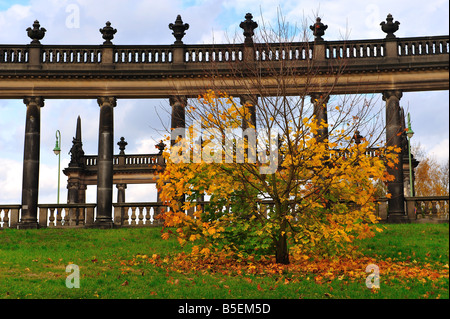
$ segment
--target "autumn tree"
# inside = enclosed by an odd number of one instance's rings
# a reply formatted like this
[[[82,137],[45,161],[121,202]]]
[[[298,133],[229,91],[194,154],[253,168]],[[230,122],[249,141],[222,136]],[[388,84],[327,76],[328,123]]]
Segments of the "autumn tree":
[[[432,156],[426,153],[426,152],[420,144],[413,145],[412,150],[419,161],[419,165],[415,168],[415,178],[414,187],[416,196],[449,196],[449,160],[445,163],[440,163]]]
[[[165,152],[167,165],[158,182],[161,199],[172,208],[163,215],[166,228],[164,238],[173,232],[182,244],[191,241],[196,243],[193,253],[207,254],[220,253],[238,258],[247,255],[274,256],[277,263],[289,264],[291,255],[295,260],[310,255],[329,256],[335,254],[349,254],[355,248],[350,244],[356,239],[374,235],[370,225],[377,222],[374,199],[377,182],[390,180],[384,165],[394,165],[395,150],[381,148],[378,113],[370,96],[333,96],[333,84],[345,68],[345,61],[337,61],[326,80],[332,84],[318,92],[324,77],[319,77],[320,69],[309,54],[311,44],[306,31],[300,34],[300,41],[294,41],[299,32],[294,31],[281,19],[277,30],[262,27],[259,33],[259,41],[251,44],[259,55],[258,61],[231,63],[234,73],[232,79],[240,84],[239,99],[221,90],[224,86],[223,77],[215,76],[209,91],[190,101],[186,109],[190,124],[185,134],[176,133],[172,138],[180,136],[170,150]],[[296,68],[294,61],[279,55],[306,52],[304,68]],[[206,195],[209,200],[207,204],[201,204]]]

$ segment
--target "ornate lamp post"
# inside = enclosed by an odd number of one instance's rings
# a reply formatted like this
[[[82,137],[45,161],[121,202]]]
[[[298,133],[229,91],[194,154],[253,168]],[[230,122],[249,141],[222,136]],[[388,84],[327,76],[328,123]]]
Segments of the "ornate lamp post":
[[[412,198],[414,195],[414,189],[412,171],[411,151],[410,139],[413,137],[414,133],[411,128],[410,115],[408,112],[407,118],[408,124],[408,128],[406,132],[408,139],[408,145],[409,161],[409,165],[410,185],[410,194]]]
[[[58,181],[57,200],[57,204],[59,204],[60,186],[60,162],[61,144],[61,134],[59,130],[57,130],[56,133],[56,140],[55,147],[53,150],[53,151],[58,157]]]

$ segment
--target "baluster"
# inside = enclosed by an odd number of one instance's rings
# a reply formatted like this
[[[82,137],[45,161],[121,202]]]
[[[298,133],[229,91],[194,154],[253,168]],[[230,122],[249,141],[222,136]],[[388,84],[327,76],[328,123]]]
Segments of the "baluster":
[[[4,222],[4,218],[3,220],[2,216],[3,211],[5,216],[7,215],[6,210],[0,209],[0,228],[7,228]]]
[[[151,206],[147,206],[145,207],[146,211],[145,218],[146,219],[145,224],[145,225],[149,225],[153,224],[151,222],[151,217],[150,212]]]
[[[437,202],[433,200],[432,202],[431,200],[431,213],[432,215],[436,215],[437,213]]]
[[[85,209],[84,207],[81,207],[77,208],[78,213],[77,216],[78,217],[77,220],[77,225],[85,225]]]
[[[123,207],[123,216],[122,225],[128,226],[129,224],[130,226],[129,217],[129,212],[128,212],[130,207]]]
[[[135,226],[136,224],[136,208],[138,208],[134,206],[130,209],[132,210],[131,217],[131,226]]]
[[[9,214],[11,210],[9,209],[5,209],[7,210],[3,210],[3,215],[4,213],[3,220],[3,228],[9,228]]]
[[[54,217],[55,208],[49,208],[50,212],[49,217],[49,227],[54,227],[55,225],[55,215]]]
[[[156,217],[160,217],[160,215],[162,215],[164,209],[166,209],[166,207],[164,205],[163,207],[159,206],[153,206],[153,213],[154,211],[153,218],[153,225],[162,225],[164,224],[164,220],[160,218],[156,219]]]
[[[144,207],[139,207],[138,210],[139,208],[138,223],[136,224],[140,225],[144,225],[144,215],[143,213]]]
[[[70,209],[66,207],[62,209],[64,210],[63,226],[69,226],[70,224],[69,225],[70,219]]]
[[[56,226],[62,226],[62,209],[56,209]]]

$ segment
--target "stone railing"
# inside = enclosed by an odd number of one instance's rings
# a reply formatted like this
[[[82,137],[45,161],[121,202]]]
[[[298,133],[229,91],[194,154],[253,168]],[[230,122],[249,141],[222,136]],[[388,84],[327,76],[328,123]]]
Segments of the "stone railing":
[[[38,204],[39,209],[38,222],[40,227],[57,228],[88,228],[94,226],[96,208],[96,204]],[[169,208],[160,202],[144,202],[142,203],[113,203],[114,210],[113,215],[114,227],[139,227],[162,226],[164,220],[156,218]],[[449,222],[449,196],[430,196],[426,197],[405,197],[405,210],[411,222]],[[0,229],[11,228],[17,228],[20,218],[21,205],[0,205]],[[381,218],[381,221],[386,221],[388,209],[388,198],[379,198],[377,201],[377,216]],[[274,205],[273,201],[265,200],[257,203],[257,207],[263,215],[270,218],[270,212]],[[198,202],[198,206],[185,212],[191,214],[199,207],[204,208],[208,201]],[[230,208],[224,207],[225,210]]]
[[[38,221],[40,227],[88,227],[94,225],[94,215],[96,204],[39,204],[39,212]]]
[[[115,227],[127,227],[150,226],[163,226],[163,220],[156,218],[159,215],[167,208],[164,204],[156,202],[148,202],[146,203],[113,203],[114,209],[114,223]]]
[[[0,205],[0,229],[7,228],[16,228],[19,221],[19,216],[21,208],[21,205]]]
[[[384,41],[376,40],[352,40],[350,41],[332,41],[326,42],[325,47],[325,55],[327,59],[347,59],[370,58],[380,58],[386,56],[386,44]]]
[[[29,50],[27,45],[19,46],[5,45],[1,45],[0,48],[0,64],[13,63],[11,64],[24,63],[28,63],[28,56]]]
[[[173,51],[172,46],[168,45],[163,45],[159,46],[155,45],[136,45],[132,46],[128,45],[126,46],[116,46],[113,51],[113,63],[130,63],[145,64],[168,63],[172,63],[173,59]]]
[[[101,63],[102,59],[102,50],[99,46],[91,45],[80,46],[62,45],[56,46],[44,46],[41,52],[41,63],[48,64],[96,64]]]
[[[432,55],[447,54],[450,52],[449,43],[449,36],[437,36],[435,37],[406,38],[402,38],[397,42],[398,48],[398,56],[409,56],[428,55]]]
[[[148,70],[155,70],[158,64],[163,70],[172,72],[181,64],[194,66],[202,62],[201,70],[205,70],[205,63],[241,62],[245,60],[247,55],[252,61],[297,61],[299,67],[304,66],[307,61],[312,59],[325,60],[347,59],[349,64],[355,66],[365,64],[364,59],[377,64],[383,62],[383,58],[399,58],[398,63],[402,64],[402,58],[414,56],[430,56],[445,55],[449,53],[449,36],[433,36],[431,37],[397,38],[393,40],[380,39],[366,40],[324,41],[319,44],[314,42],[274,43],[256,43],[250,47],[246,47],[242,44],[219,44],[185,45],[178,46],[170,45],[113,45],[109,46],[97,45],[41,45],[37,46],[23,45],[0,45],[0,70],[26,70],[35,69],[52,70],[59,71],[63,65],[64,70],[86,70],[86,65],[90,65],[92,70],[102,70],[102,66],[116,65],[121,72],[125,69],[119,65],[135,66],[132,70],[140,69],[145,70],[148,64]],[[166,64],[177,64],[168,69]],[[244,54],[247,49],[250,55]],[[180,67],[180,71],[186,67]]]
[[[243,59],[244,45],[229,45],[219,44],[217,45],[190,45],[185,47],[184,52],[184,63],[214,63],[231,62],[242,61]]]
[[[405,197],[405,212],[411,222],[449,222],[449,196],[422,196],[420,197]],[[388,198],[379,198],[377,201],[377,214],[383,222],[387,220],[388,210]]]
[[[129,154],[124,155],[113,155],[113,168],[148,168],[152,165],[165,165],[165,161],[164,157],[158,154]],[[84,155],[84,163],[87,169],[93,169],[97,167],[97,162],[98,156],[94,155]]]
[[[428,218],[428,220],[432,220],[449,221],[449,196],[426,196],[422,197],[412,197],[406,198],[406,203],[409,219],[414,219],[420,222],[425,222]]]
[[[254,51],[255,55],[254,57],[256,61],[303,61],[313,59],[314,42],[295,42],[293,43],[285,43],[263,44],[255,44]]]

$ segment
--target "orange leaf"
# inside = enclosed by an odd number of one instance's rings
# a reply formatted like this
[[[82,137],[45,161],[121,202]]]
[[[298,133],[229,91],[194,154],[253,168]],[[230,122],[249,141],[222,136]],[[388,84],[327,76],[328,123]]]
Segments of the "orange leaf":
[[[163,233],[161,236],[162,239],[167,240],[169,237],[169,233]]]

